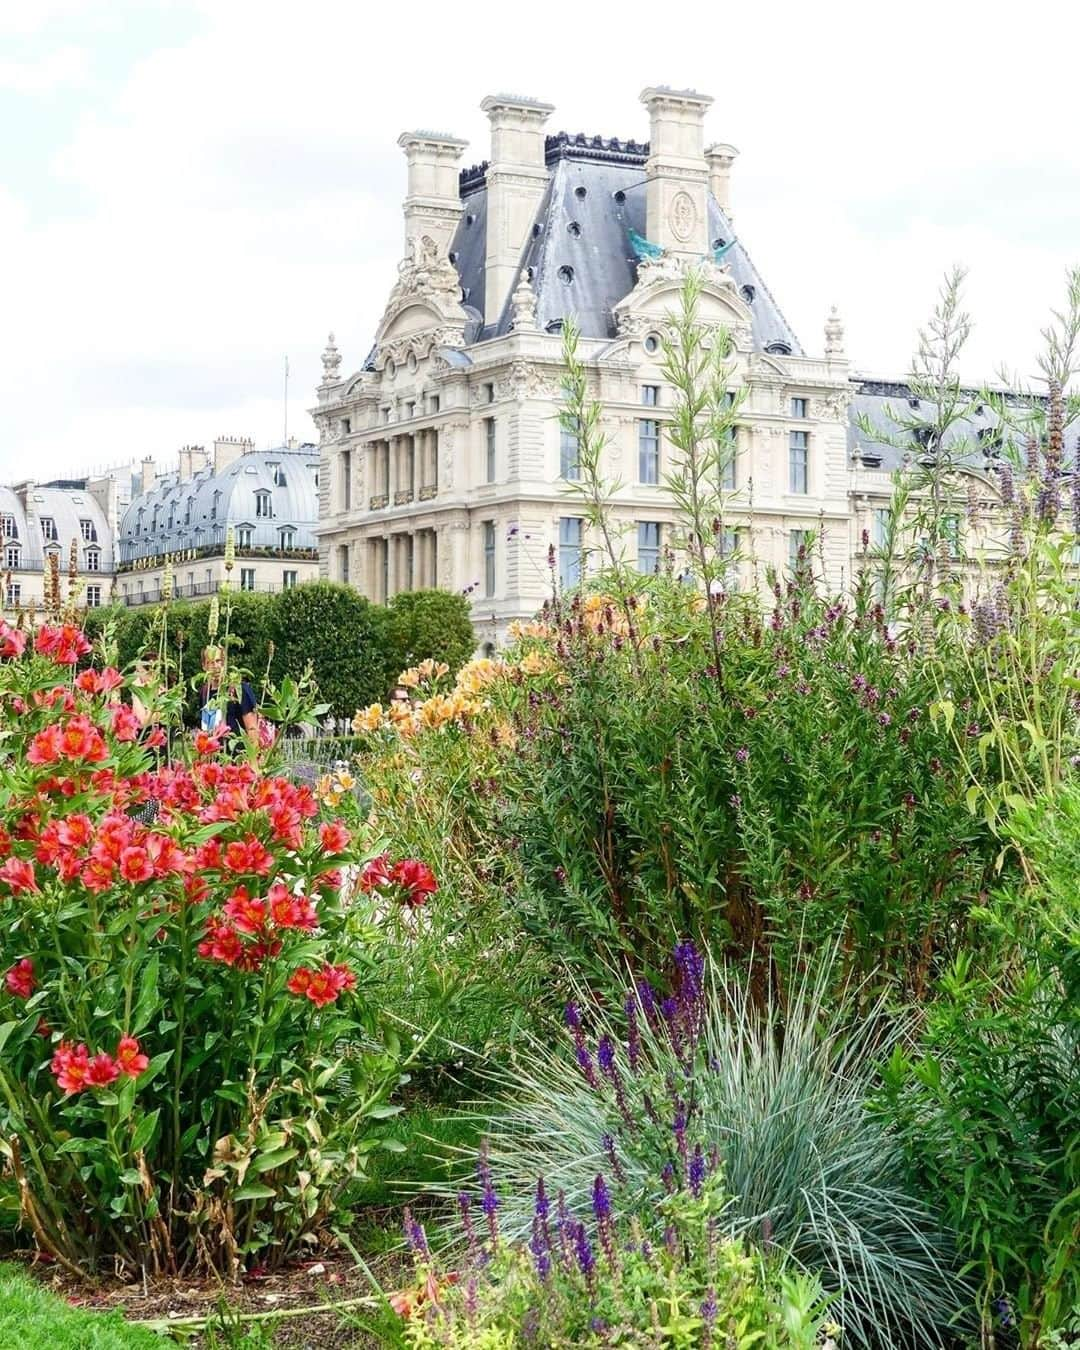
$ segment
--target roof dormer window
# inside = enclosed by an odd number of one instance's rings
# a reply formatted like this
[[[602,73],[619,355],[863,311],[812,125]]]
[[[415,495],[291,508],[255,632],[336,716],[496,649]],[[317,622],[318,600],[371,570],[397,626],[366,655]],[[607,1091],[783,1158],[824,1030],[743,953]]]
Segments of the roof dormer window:
[[[80,521],[80,526],[82,539],[87,542],[96,542],[97,538],[96,527],[92,519],[82,518]]]
[[[5,539],[18,539],[19,535],[17,525],[14,514],[6,513],[0,516],[0,535]]]
[[[238,525],[236,532],[236,544],[238,548],[245,549],[250,549],[253,545],[254,527],[250,525]]]
[[[40,524],[43,541],[47,542],[56,541],[58,537],[57,529],[55,521],[52,517],[42,516],[40,519]]]
[[[86,572],[96,573],[101,570],[100,563],[101,554],[99,549],[95,548],[90,548],[86,550]]]
[[[257,518],[271,518],[273,513],[272,508],[272,500],[271,493],[267,490],[258,490],[255,495],[255,513]]]

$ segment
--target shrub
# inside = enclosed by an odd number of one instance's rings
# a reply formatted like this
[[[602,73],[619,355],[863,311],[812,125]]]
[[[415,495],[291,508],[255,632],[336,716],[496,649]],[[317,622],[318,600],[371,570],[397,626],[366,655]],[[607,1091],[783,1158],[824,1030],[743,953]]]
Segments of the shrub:
[[[654,1240],[661,1240],[672,1195],[716,1172],[727,1200],[714,1221],[726,1238],[751,1244],[814,1275],[831,1294],[846,1343],[862,1346],[923,1347],[949,1343],[948,1325],[964,1308],[963,1284],[955,1277],[943,1228],[919,1190],[907,1184],[904,1155],[892,1132],[866,1108],[876,1081],[876,1056],[902,1029],[888,1026],[882,1003],[853,1019],[850,1007],[828,1002],[833,981],[827,968],[794,989],[784,1013],[773,1004],[757,1013],[744,983],[728,983],[713,962],[704,963],[688,943],[675,952],[675,993],[664,999],[643,981],[625,999],[626,1023],[621,1032],[610,1017],[570,1004],[566,1018],[574,1038],[577,1073],[559,1049],[538,1043],[500,1083],[505,1090],[488,1126],[492,1166],[508,1187],[500,1222],[510,1240],[525,1240],[531,1228],[530,1184],[540,1175],[552,1192],[563,1192],[572,1211],[587,1205],[599,1171]],[[585,1021],[595,1026],[595,1042],[586,1035]]]
[[[382,1029],[370,955],[385,929],[373,926],[367,894],[343,888],[340,868],[358,859],[356,807],[331,783],[323,795],[234,757],[204,733],[172,740],[168,762],[157,763],[133,713],[119,701],[125,681],[115,668],[74,670],[89,646],[78,628],[45,625],[24,654],[25,636],[0,625],[0,868],[2,1011],[0,1026],[0,1148],[19,1185],[22,1218],[40,1248],[80,1274],[107,1262],[130,1271],[174,1271],[208,1265],[229,1273],[255,1251],[272,1263],[317,1240],[334,1221],[337,1200],[376,1143],[387,1096],[400,1079],[402,1056]],[[392,913],[397,891],[371,901]],[[155,690],[142,686],[139,696],[156,708]]]
[[[477,644],[471,621],[468,601],[462,595],[438,590],[423,590],[396,594],[390,601],[390,636],[401,671],[429,658],[447,664],[453,676],[470,657]]]
[[[833,1346],[838,1329],[827,1317],[819,1285],[813,1278],[781,1274],[776,1266],[758,1262],[737,1243],[719,1238],[718,1227],[724,1206],[719,1173],[688,1176],[657,1205],[664,1236],[647,1237],[637,1216],[625,1211],[601,1172],[595,1176],[588,1202],[575,1215],[562,1192],[550,1197],[541,1177],[534,1192],[528,1245],[504,1243],[499,1236],[499,1198],[484,1154],[479,1167],[482,1189],[479,1213],[464,1192],[459,1198],[467,1248],[462,1269],[446,1280],[433,1262],[424,1229],[406,1212],[405,1233],[418,1267],[419,1286],[394,1296],[393,1305],[405,1318],[404,1342],[413,1347],[609,1346],[734,1348]]]

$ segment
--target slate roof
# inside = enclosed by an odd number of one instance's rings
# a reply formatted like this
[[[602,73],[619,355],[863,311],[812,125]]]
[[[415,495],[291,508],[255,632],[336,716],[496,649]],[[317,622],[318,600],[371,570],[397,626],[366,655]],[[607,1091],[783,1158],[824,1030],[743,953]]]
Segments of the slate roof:
[[[538,324],[542,330],[574,313],[586,338],[610,338],[616,334],[611,309],[635,287],[638,263],[629,242],[630,229],[647,236],[645,174],[648,145],[562,134],[547,138],[548,185],[531,228],[511,293],[525,268],[536,292]],[[462,215],[449,251],[461,280],[464,304],[471,318],[467,342],[509,333],[512,307],[508,296],[498,322],[484,326],[484,269],[487,221],[486,163],[461,173]],[[752,312],[754,344],[761,350],[774,343],[784,344],[792,354],[803,355],[802,348],[740,240],[725,259],[738,286],[752,288],[753,299],[744,291]],[[711,193],[708,199],[709,239],[726,243],[732,239],[733,230]]]
[[[210,465],[181,483],[177,471],[160,480],[153,489],[134,498],[121,519],[118,546],[121,561],[192,548],[224,545],[227,525],[245,525],[253,528],[252,547],[278,548],[281,528],[295,529],[294,548],[317,548],[314,530],[318,515],[318,448],[313,444],[244,453],[217,474]],[[255,495],[258,490],[271,492],[271,517],[257,517]],[[276,465],[284,472],[284,484],[276,483]]]
[[[41,518],[51,518],[54,523],[62,571],[68,567],[71,539],[78,541],[80,568],[85,567],[86,550],[93,549],[99,553],[99,572],[113,571],[113,546],[112,533],[103,510],[81,480],[72,480],[64,486],[53,484],[34,485],[29,489],[30,503],[37,520],[28,520],[18,491],[0,485],[0,514],[11,516],[15,531],[8,542],[19,545],[21,550],[19,566],[20,570],[41,570],[44,566],[45,544],[40,525]],[[91,541],[83,540],[82,520],[91,521],[93,537]]]
[[[924,400],[913,404],[910,387],[903,381],[855,377],[852,381],[854,392],[849,415],[848,450],[852,458],[861,460],[864,466],[890,473],[913,462],[921,451],[913,431],[902,424],[908,419],[918,419],[932,425],[936,414],[935,405]],[[979,403],[972,417],[955,423],[946,436],[945,445],[960,448],[960,459],[976,468],[987,468],[988,458],[997,458],[1002,446],[1015,442],[1015,434],[1009,426],[1002,428],[1001,421],[989,404]],[[857,421],[861,414],[884,435],[910,442],[910,449],[903,450],[887,441],[865,436]],[[1020,415],[1032,400],[1018,394],[997,390]],[[964,391],[966,398],[978,398],[978,391],[972,388]]]

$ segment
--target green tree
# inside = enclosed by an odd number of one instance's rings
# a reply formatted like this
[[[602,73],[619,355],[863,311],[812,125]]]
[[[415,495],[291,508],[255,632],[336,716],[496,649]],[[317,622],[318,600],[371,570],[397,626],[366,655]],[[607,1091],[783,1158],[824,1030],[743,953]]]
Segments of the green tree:
[[[470,658],[477,644],[470,618],[468,602],[462,595],[436,590],[420,590],[398,594],[393,597],[389,604],[391,644],[396,654],[397,668],[390,673],[391,680],[403,669],[429,658],[447,662],[453,675]]]

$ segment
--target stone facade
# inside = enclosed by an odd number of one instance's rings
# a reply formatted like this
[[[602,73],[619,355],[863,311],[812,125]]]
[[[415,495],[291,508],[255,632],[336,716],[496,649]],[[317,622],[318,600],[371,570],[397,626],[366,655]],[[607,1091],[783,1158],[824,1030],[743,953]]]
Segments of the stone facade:
[[[785,567],[802,531],[820,532],[828,581],[840,585],[852,555],[849,411],[854,389],[838,320],[831,318],[821,355],[804,354],[730,226],[730,171],[736,152],[726,144],[704,148],[704,113],[711,100],[688,91],[649,89],[642,96],[651,117],[649,144],[543,135],[550,105],[499,95],[483,100],[492,125],[492,160],[449,181],[446,168],[462,151],[462,141],[420,132],[400,138],[408,158],[406,249],[369,357],[360,370],[342,375],[342,359],[331,337],[313,414],[320,433],[320,567],[324,576],[353,584],[376,602],[413,587],[438,586],[469,594],[479,642],[501,641],[510,622],[533,614],[552,590],[549,551],[566,577],[582,513],[566,490],[567,455],[560,423],[563,318],[576,317],[592,395],[604,405],[605,476],[622,484],[609,503],[629,560],[654,566],[656,541],[669,542],[676,514],[662,481],[672,462],[662,425],[673,396],[663,377],[660,341],[688,266],[702,272],[701,317],[734,335],[732,393],[743,389],[730,523],[761,565]]]
[[[226,578],[224,553],[228,529],[233,531],[236,561],[230,580],[235,589],[274,592],[318,578],[315,531],[318,506],[319,466],[315,445],[294,444],[257,452],[250,440],[232,437],[215,441],[212,454],[197,446],[183,447],[177,469],[160,475],[152,458],[143,461],[140,490],[123,515],[118,532],[116,598],[127,606],[161,601],[166,561],[172,572],[172,594],[179,598],[204,598],[216,593]]]

